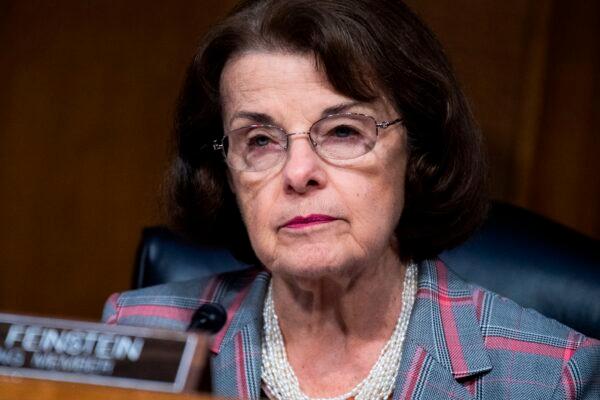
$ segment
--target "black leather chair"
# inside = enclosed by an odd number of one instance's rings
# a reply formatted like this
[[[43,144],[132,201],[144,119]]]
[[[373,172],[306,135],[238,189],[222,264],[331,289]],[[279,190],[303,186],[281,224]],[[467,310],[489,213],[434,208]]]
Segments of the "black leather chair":
[[[524,209],[509,205],[496,203],[493,207],[485,224],[469,241],[454,249],[441,254],[440,258],[452,269],[466,280],[487,288],[515,301],[523,306],[533,308],[545,315],[558,320],[591,337],[600,338],[600,242],[587,237]],[[163,227],[145,228],[139,248],[132,287],[137,288],[166,282],[189,279],[249,267],[234,258],[226,250],[199,246],[188,243]]]

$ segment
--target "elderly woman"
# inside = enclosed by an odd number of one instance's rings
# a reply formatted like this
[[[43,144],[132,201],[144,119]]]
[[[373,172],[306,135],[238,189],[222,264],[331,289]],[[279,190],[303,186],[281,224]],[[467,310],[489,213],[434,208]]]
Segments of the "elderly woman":
[[[185,329],[195,308],[206,302],[221,303],[227,310],[227,325],[211,340],[212,389],[216,394],[241,398],[301,399],[318,398],[347,399],[493,399],[497,398],[528,399],[599,398],[599,343],[481,288],[464,283],[435,258],[438,253],[461,242],[476,228],[485,212],[484,169],[479,136],[468,107],[440,47],[431,33],[405,5],[396,0],[260,0],[243,2],[206,36],[188,71],[180,99],[176,124],[177,150],[172,172],[173,216],[177,227],[199,242],[228,246],[237,256],[256,266],[243,271],[199,280],[164,285],[111,296],[103,318],[110,323]]]

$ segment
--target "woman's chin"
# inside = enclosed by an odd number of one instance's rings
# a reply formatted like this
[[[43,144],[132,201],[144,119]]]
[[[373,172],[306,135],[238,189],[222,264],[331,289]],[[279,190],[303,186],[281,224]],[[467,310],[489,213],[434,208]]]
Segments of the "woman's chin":
[[[333,251],[331,248],[323,249],[318,246],[315,248],[305,249],[301,251],[296,251],[282,252],[268,265],[272,273],[290,275],[305,278],[314,279],[337,276],[343,276],[352,275],[358,263],[356,259],[349,257],[348,253]]]

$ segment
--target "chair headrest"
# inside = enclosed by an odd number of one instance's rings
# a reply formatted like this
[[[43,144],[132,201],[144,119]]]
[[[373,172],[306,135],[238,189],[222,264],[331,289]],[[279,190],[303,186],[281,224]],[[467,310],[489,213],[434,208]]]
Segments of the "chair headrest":
[[[600,243],[529,211],[511,205],[496,203],[492,208],[488,220],[473,237],[459,247],[441,254],[440,258],[453,270],[466,280],[486,288],[559,321],[589,336],[600,338]],[[239,262],[225,249],[199,246],[185,241],[164,227],[153,227],[144,229],[138,252],[132,287],[137,288],[173,281],[185,280],[248,268],[247,264]]]
[[[473,237],[458,247],[439,256],[446,264],[463,278],[511,299],[523,306],[532,308],[547,316],[558,320],[591,337],[600,337],[600,246],[599,242],[522,208],[497,203],[493,207],[485,224]]]

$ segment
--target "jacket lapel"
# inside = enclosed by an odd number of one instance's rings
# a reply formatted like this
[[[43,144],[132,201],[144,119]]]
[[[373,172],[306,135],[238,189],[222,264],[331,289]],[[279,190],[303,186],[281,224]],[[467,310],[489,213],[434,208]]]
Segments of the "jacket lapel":
[[[216,336],[211,347],[213,354],[211,361],[212,389],[215,395],[234,398],[258,400],[260,396],[261,382],[261,361],[262,308],[270,275],[264,271],[252,276],[253,281],[250,285],[237,282],[233,285],[239,286],[239,290],[233,290],[235,295],[221,301],[227,309],[228,321],[221,334]],[[224,293],[228,293],[232,290],[223,290]]]
[[[404,346],[402,359],[392,399],[429,399],[436,398],[473,399],[476,394],[476,378],[491,370],[492,366],[484,346],[472,289],[450,271],[440,260],[420,263],[418,290]],[[270,275],[265,271],[252,274],[252,283],[222,283],[238,287],[221,289],[228,297],[220,300],[228,311],[228,322],[222,333],[216,337],[211,348],[214,355],[211,361],[213,392],[219,396],[258,400],[260,396],[261,374],[261,354],[262,308]]]
[[[476,396],[476,378],[481,374],[488,372],[492,367],[484,345],[471,288],[447,269],[441,261],[425,261],[420,265],[418,290],[403,351],[403,355],[393,399],[428,399],[437,398],[470,399]]]

